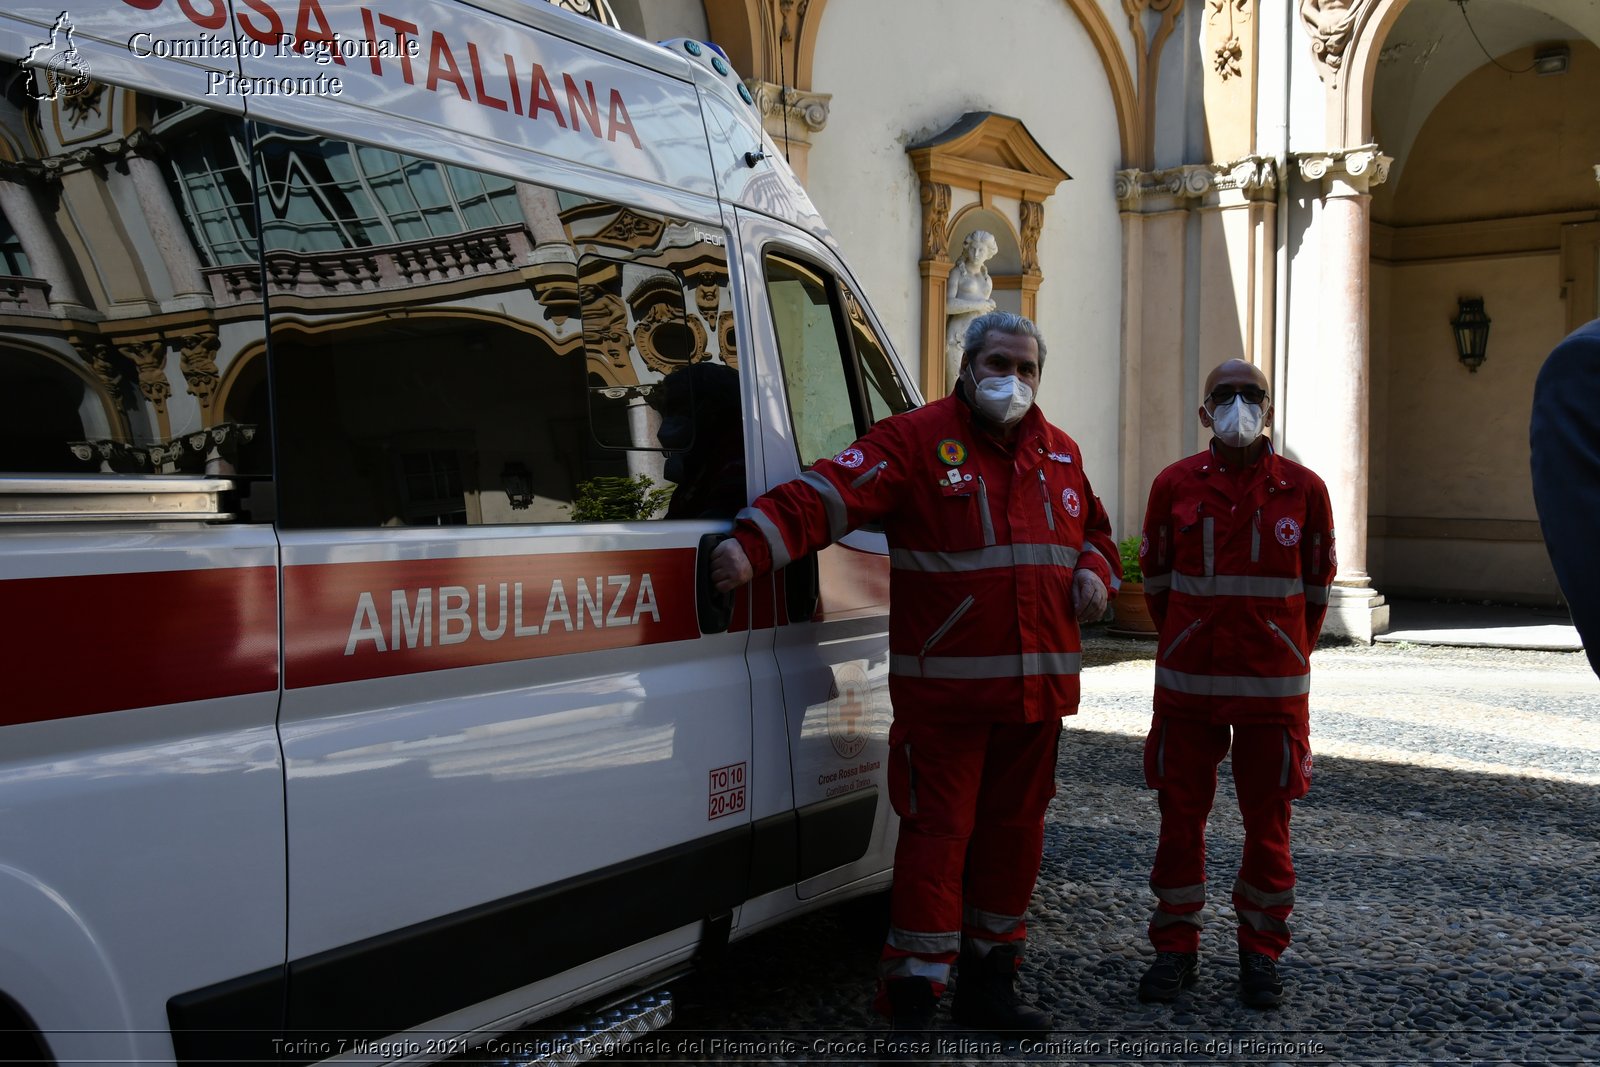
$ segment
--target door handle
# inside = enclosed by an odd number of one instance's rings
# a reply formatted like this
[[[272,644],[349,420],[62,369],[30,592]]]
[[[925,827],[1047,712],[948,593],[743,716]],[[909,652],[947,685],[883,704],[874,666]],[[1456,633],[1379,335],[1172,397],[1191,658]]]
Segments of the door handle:
[[[719,592],[712,584],[710,573],[712,556],[718,545],[732,537],[731,533],[708,533],[701,537],[698,545],[696,567],[696,604],[699,629],[702,634],[725,633],[730,624],[734,608],[734,592]]]

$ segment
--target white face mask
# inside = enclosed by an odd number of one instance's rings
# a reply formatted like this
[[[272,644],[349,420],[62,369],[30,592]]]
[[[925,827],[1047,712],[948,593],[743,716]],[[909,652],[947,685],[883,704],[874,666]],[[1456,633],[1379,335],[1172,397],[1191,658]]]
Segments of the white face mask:
[[[973,402],[978,411],[990,420],[1002,426],[1010,426],[1020,420],[1032,406],[1034,395],[1030,387],[1013,375],[986,378],[979,382],[969,367],[969,374],[975,385]]]
[[[1213,434],[1227,446],[1242,448],[1249,446],[1261,435],[1264,423],[1263,405],[1247,403],[1241,395],[1237,395],[1226,404],[1216,407],[1212,412]]]

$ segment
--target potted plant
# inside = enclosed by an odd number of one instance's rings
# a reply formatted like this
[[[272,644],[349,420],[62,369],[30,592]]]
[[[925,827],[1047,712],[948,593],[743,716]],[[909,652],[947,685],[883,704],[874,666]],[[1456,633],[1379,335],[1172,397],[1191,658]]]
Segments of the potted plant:
[[[1143,575],[1138,557],[1143,535],[1135,534],[1121,540],[1118,545],[1123,574],[1123,580],[1114,604],[1114,620],[1108,632],[1115,635],[1154,638],[1157,632],[1144,598]]]

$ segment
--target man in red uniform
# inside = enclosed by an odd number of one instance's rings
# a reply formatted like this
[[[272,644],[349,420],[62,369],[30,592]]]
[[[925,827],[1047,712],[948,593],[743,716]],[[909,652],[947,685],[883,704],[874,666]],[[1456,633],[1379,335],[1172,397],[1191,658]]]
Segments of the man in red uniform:
[[[953,1011],[959,1021],[982,1029],[1043,1031],[1052,1017],[1017,1000],[1014,983],[1026,930],[1024,917],[1041,861],[1045,810],[1052,795],[1061,716],[1077,711],[1081,620],[1099,618],[1121,574],[1107,515],[1086,479],[1079,447],[1032,403],[1046,354],[1037,326],[1019,315],[995,311],[969,325],[955,392],[918,409],[880,422],[853,446],[756,500],[712,558],[712,580],[724,591],[820,549],[862,523],[883,522],[891,552],[890,689],[894,711],[888,772],[891,803],[901,819],[888,935],[876,1005],[897,1029],[926,1030],[959,955],[960,973]]]
[[[1283,995],[1275,961],[1289,942],[1295,878],[1289,845],[1290,803],[1309,790],[1312,766],[1308,728],[1309,658],[1321,631],[1335,566],[1330,504],[1325,485],[1315,473],[1278,455],[1262,432],[1272,416],[1265,375],[1246,361],[1229,359],[1209,374],[1199,419],[1215,435],[1209,449],[1165,468],[1152,486],[1140,550],[1146,598],[1159,631],[1153,722],[1145,747],[1146,783],[1159,793],[1161,832],[1150,884],[1158,900],[1148,931],[1158,955],[1139,983],[1141,1001],[1171,1001],[1197,977],[1201,913],[1206,897],[1205,828],[1217,784],[1217,767],[1232,747],[1233,775],[1245,833],[1243,860],[1231,894],[1237,917],[1241,1000],[1253,1007],[1276,1007]]]

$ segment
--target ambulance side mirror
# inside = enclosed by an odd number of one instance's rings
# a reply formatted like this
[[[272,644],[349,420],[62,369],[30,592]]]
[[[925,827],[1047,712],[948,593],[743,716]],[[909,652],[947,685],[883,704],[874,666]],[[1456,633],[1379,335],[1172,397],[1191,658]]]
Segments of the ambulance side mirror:
[[[719,592],[713,586],[710,575],[712,555],[719,544],[731,538],[730,533],[708,533],[701,537],[698,546],[696,566],[696,598],[697,616],[701,634],[725,633],[730,624],[734,608],[734,592]]]

